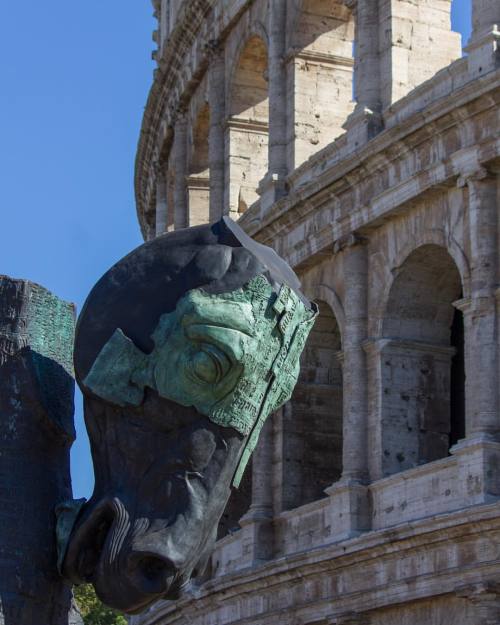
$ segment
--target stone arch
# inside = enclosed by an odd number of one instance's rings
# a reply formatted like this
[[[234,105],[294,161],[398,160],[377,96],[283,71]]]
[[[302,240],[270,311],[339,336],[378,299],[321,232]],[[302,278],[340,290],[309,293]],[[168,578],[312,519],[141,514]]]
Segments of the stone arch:
[[[324,300],[316,299],[319,309],[319,316],[310,334],[301,358],[301,373],[291,400],[286,406],[283,412],[283,456],[284,462],[283,473],[286,478],[286,489],[283,500],[283,509],[290,509],[324,497],[325,489],[340,478],[342,470],[342,426],[343,404],[342,381],[342,344],[340,328],[331,306]],[[318,289],[328,295],[334,293],[326,287]]]
[[[266,41],[258,34],[252,34],[241,47],[239,55],[233,71],[230,83],[228,108],[229,114],[227,129],[227,167],[229,174],[229,213],[237,217],[258,199],[257,187],[267,172],[268,166],[269,101],[268,92],[268,54]]]
[[[383,454],[383,474],[387,475],[448,456],[450,446],[465,434],[464,386],[465,382],[463,362],[464,342],[462,314],[453,304],[462,297],[463,291],[461,275],[456,264],[446,248],[433,244],[427,244],[414,249],[399,267],[390,289],[382,321],[381,362],[381,419]]]
[[[310,300],[314,301],[321,300],[325,302],[332,310],[338,325],[341,339],[342,340],[345,324],[345,315],[342,303],[339,297],[334,289],[327,285],[320,284],[318,285],[314,285],[308,289],[306,286],[304,291]]]
[[[192,126],[187,181],[189,222],[190,226],[208,223],[209,219],[210,186],[209,169],[209,141],[210,111],[208,103],[204,103],[198,113]]]
[[[157,153],[156,166],[156,187],[155,210],[155,222],[156,220],[155,235],[157,236],[173,229],[173,174],[170,155],[172,146],[173,134],[172,128],[163,124],[162,129],[160,147]]]
[[[250,26],[241,24],[238,31],[239,41],[238,45],[231,52],[231,59],[226,59],[230,64],[230,69],[227,83],[226,96],[226,110],[230,111],[231,103],[231,94],[239,67],[240,60],[244,57],[246,49],[252,40],[258,40],[259,45],[263,44],[266,50],[266,55],[269,45],[269,41],[266,29],[260,21],[254,21]]]
[[[269,117],[268,108],[268,79],[267,75],[268,65],[268,58],[267,45],[264,39],[257,34],[251,34],[240,48],[238,59],[233,69],[230,85],[229,96],[229,111],[231,117],[239,117],[256,121],[267,122]]]
[[[354,60],[353,56],[354,24],[353,14],[343,1],[336,0],[301,0],[295,7],[295,12],[290,24],[289,49],[287,68],[289,90],[288,167],[291,172],[310,156],[331,142],[344,131],[343,125],[353,108],[352,87]]]
[[[395,280],[399,274],[406,260],[417,248],[429,245],[438,246],[444,248],[452,259],[459,273],[461,279],[463,296],[465,298],[470,296],[470,264],[464,251],[457,241],[451,237],[447,237],[445,231],[441,229],[424,230],[423,235],[416,238],[409,239],[397,249],[394,257],[391,261],[392,268],[390,272],[391,279],[386,281],[379,300],[379,304],[374,312],[376,317],[375,332],[377,336],[382,336],[382,326],[389,296]],[[385,257],[382,261],[382,266],[386,266]]]

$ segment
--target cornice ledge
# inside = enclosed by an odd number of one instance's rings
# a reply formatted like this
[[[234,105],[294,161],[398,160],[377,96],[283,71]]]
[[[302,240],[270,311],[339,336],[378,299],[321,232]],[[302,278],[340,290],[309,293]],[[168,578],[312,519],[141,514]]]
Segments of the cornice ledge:
[[[268,238],[265,231],[272,231],[273,236],[283,231],[290,220],[286,218],[287,213],[303,205],[309,205],[312,210],[315,206],[311,199],[344,178],[347,185],[352,186],[347,177],[357,169],[365,166],[366,161],[378,157],[398,143],[404,145],[400,136],[405,136],[426,125],[434,123],[434,119],[423,110],[412,115],[402,127],[393,127],[383,131],[360,149],[343,158],[339,159],[335,167],[326,167],[324,173],[314,177],[308,182],[295,189],[289,184],[289,194],[278,201],[274,205],[261,221],[250,215],[244,220],[244,225],[249,224],[248,233],[265,242]],[[303,171],[312,170],[319,165],[318,160],[322,155],[318,153],[290,175],[296,177],[299,170]],[[457,179],[460,174],[451,172],[449,178]],[[493,89],[500,88],[500,71],[498,84]],[[480,98],[483,94],[479,94],[474,99]],[[331,148],[336,144],[332,144],[325,149]],[[301,211],[304,217],[307,211]],[[414,122],[419,119],[419,126]],[[418,175],[425,172],[418,172],[414,175]],[[447,181],[440,181],[441,185]],[[391,160],[395,160],[393,154]]]
[[[171,614],[177,623],[192,622],[188,617],[206,613],[207,609],[215,609],[221,601],[229,602],[249,593],[261,594],[263,590],[272,591],[272,586],[289,585],[296,578],[295,569],[301,580],[310,575],[325,574],[332,566],[341,567],[353,565],[353,557],[360,567],[369,560],[394,557],[406,550],[412,551],[416,548],[431,549],[451,540],[459,541],[468,537],[472,538],[487,531],[500,532],[499,502],[468,510],[469,518],[464,521],[463,510],[436,516],[369,533],[337,544],[322,546],[310,552],[301,552],[295,555],[282,557],[257,567],[236,572],[210,580],[200,587],[194,587],[177,601],[160,604],[156,610],[152,610],[150,620],[144,621],[147,625],[175,622],[166,620]],[[464,580],[462,585],[453,579],[463,579],[463,570],[458,568],[451,572],[446,591],[450,593],[479,595],[483,594],[483,590]],[[345,598],[355,605],[359,605],[360,592],[356,591]],[[351,616],[351,612],[341,612],[341,616]],[[400,580],[401,587],[406,584],[406,580]],[[486,592],[494,589],[487,588]],[[402,546],[397,543],[404,542]]]

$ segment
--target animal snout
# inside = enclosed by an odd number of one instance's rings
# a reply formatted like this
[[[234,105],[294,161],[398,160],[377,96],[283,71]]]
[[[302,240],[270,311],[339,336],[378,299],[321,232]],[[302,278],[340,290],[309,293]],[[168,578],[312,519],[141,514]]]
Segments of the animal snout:
[[[133,584],[138,590],[147,594],[157,594],[166,593],[174,581],[177,571],[171,560],[159,554],[155,553],[139,551],[134,551],[128,555],[127,562],[128,573]]]

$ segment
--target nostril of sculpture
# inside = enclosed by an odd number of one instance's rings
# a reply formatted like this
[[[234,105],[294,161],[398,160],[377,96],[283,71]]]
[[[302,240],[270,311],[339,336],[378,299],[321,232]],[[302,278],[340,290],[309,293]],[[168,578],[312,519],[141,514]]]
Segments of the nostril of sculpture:
[[[145,593],[159,595],[164,594],[172,585],[176,574],[176,570],[171,561],[153,554],[134,552],[129,555],[128,560],[128,567],[130,578],[134,586]]]
[[[110,606],[132,614],[142,610],[159,598],[175,598],[191,577],[202,575],[217,534],[217,528],[233,488],[237,488],[267,417],[289,399],[298,377],[300,355],[318,310],[300,291],[300,283],[290,267],[271,249],[253,241],[232,221],[224,217],[219,223],[170,232],[144,244],[116,264],[98,282],[89,295],[77,323],[74,356],[76,378],[84,396],[85,419],[90,438],[96,481],[93,497],[76,519],[67,548],[61,543],[64,576],[76,583],[91,581],[102,600]]]

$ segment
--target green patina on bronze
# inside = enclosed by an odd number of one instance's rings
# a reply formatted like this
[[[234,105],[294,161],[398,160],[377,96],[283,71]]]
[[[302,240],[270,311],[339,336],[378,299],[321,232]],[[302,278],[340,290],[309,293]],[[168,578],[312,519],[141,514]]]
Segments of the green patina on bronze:
[[[86,502],[86,499],[81,499],[64,501],[56,507],[56,535],[57,557],[57,569],[62,576],[62,569],[64,560],[72,531],[81,510]]]
[[[305,306],[293,290],[284,284],[277,295],[264,276],[257,276],[242,288],[226,294],[212,295],[198,289],[189,291],[178,303],[174,312],[162,315],[152,337],[155,347],[150,354],[143,354],[119,328],[102,349],[84,382],[93,393],[110,402],[121,406],[142,404],[145,386],[154,389],[161,396],[185,406],[192,406],[219,425],[233,428],[248,438],[233,483],[238,486],[247,463],[257,443],[260,432],[267,416],[289,400],[299,375],[299,359],[316,314]]]

